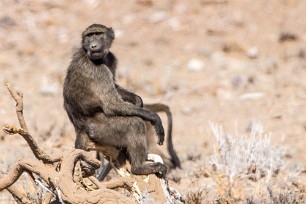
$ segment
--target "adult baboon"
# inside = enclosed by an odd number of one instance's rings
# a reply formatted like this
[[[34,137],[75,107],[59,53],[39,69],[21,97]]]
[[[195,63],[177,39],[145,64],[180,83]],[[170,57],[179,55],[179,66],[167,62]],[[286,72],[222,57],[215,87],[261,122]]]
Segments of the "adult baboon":
[[[170,156],[170,160],[160,151],[155,143],[154,138],[155,135],[150,124],[147,127],[147,132],[148,152],[157,154],[161,155],[167,166],[171,168],[181,167],[180,161],[174,149],[172,139],[172,116],[169,107],[163,104],[146,104],[145,107],[147,109],[156,112],[165,112],[167,116],[168,123],[167,146],[168,151]],[[100,58],[100,63],[104,63],[110,70],[113,76],[113,80],[115,84],[117,91],[124,101],[133,104],[138,107],[143,107],[143,103],[142,98],[134,93],[127,90],[117,84],[116,80],[117,60],[114,54],[107,49],[107,55],[101,60]],[[91,34],[95,29],[91,30],[88,30],[83,33],[91,35]],[[112,35],[114,36],[114,31]]]
[[[86,149],[87,140],[93,140],[96,144],[107,145],[126,149],[131,163],[131,171],[135,174],[150,174],[159,172],[164,175],[167,171],[167,167],[159,162],[153,163],[145,163],[147,155],[147,147],[146,126],[144,121],[149,121],[154,128],[158,137],[158,144],[162,146],[164,139],[164,131],[160,117],[154,112],[142,107],[142,101],[140,97],[134,94],[134,99],[130,102],[130,97],[125,97],[133,94],[122,88],[115,83],[115,72],[116,62],[115,56],[109,50],[115,36],[112,28],[97,24],[93,24],[86,29],[82,35],[82,47],[75,53],[68,69],[64,84],[63,94],[64,98],[64,106],[71,121],[74,125],[77,137],[76,140],[76,148]]]
[[[154,144],[154,133],[155,132],[151,131],[152,127],[151,125],[147,125],[148,133],[147,135],[148,149],[150,153],[155,153],[160,154],[165,162],[169,168],[181,167],[180,161],[174,149],[172,139],[172,116],[169,107],[163,104],[145,104],[145,108],[155,112],[165,112],[167,116],[168,123],[167,146],[168,151],[170,156],[170,159],[163,155],[161,151],[158,149],[156,144]],[[99,59],[99,62],[107,66],[111,72],[113,76],[113,80],[115,84],[117,91],[124,101],[131,103],[138,107],[143,107],[143,103],[142,98],[134,93],[127,90],[120,86],[116,82],[116,78],[117,60],[114,54],[107,49],[107,55],[103,59]],[[84,35],[91,35],[97,30],[93,24],[91,28],[84,31]],[[112,29],[112,32],[113,38],[115,35]],[[110,47],[112,42],[111,40],[109,47]]]
[[[146,109],[155,112],[155,113],[160,112],[165,112],[167,116],[168,127],[167,130],[167,146],[168,152],[170,156],[170,159],[165,156],[160,150],[155,143],[154,137],[155,135],[154,131],[152,131],[152,125],[147,123],[147,135],[146,133],[147,138],[148,152],[153,153],[159,154],[163,159],[168,168],[177,168],[177,167],[181,168],[180,160],[179,159],[174,148],[172,140],[172,115],[170,110],[168,106],[160,103],[156,103],[154,104],[145,104],[144,107]],[[131,103],[138,107],[143,107],[143,103],[142,98],[134,93],[127,90],[119,86],[116,82],[116,78],[117,60],[113,53],[109,52],[110,56],[108,58],[105,63],[111,71],[113,75],[114,83],[115,81],[115,86],[118,92],[121,96],[124,101]]]

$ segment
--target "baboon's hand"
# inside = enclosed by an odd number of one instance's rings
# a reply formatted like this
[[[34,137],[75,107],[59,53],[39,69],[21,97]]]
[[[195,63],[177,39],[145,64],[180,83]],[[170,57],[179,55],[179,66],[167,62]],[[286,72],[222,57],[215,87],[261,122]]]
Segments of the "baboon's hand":
[[[160,118],[157,114],[154,114],[154,122],[151,124],[153,125],[158,137],[158,144],[161,145],[163,144],[164,140],[164,129],[162,125],[162,122]]]

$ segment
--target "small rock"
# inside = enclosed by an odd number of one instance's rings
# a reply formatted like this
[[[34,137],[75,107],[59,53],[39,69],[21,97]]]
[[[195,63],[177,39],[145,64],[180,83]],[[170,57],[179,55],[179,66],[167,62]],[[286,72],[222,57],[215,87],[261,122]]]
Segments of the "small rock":
[[[149,22],[154,24],[157,23],[158,23],[165,20],[167,16],[165,12],[159,11],[161,12],[156,12],[152,15],[150,16],[148,20],[149,20]]]
[[[208,58],[212,56],[213,52],[213,49],[211,47],[207,46],[202,46],[204,47],[200,47],[197,51],[197,53],[202,54],[200,55],[204,55],[203,56]]]
[[[297,35],[293,33],[287,32],[281,32],[279,36],[279,42],[294,41],[298,39]]]
[[[48,84],[50,85],[46,85],[42,87],[41,88],[39,91],[40,94],[45,95],[56,95],[57,91],[58,91],[58,87],[54,84]]]
[[[153,5],[153,1],[151,0],[137,0],[136,2],[139,4],[146,6],[152,6]]]
[[[188,63],[187,66],[189,70],[196,71],[201,71],[204,67],[205,66],[204,62],[200,61],[202,60],[195,59],[191,59]]]
[[[243,76],[237,75],[231,78],[231,84],[234,89],[237,89],[245,85],[246,81],[245,78],[241,77]]]
[[[258,57],[258,55],[259,51],[257,47],[252,47],[248,49],[246,53],[249,58],[254,59]]]
[[[182,26],[181,27],[181,23],[178,18],[172,17],[174,18],[169,19],[168,22],[169,26],[175,31],[179,31],[180,30]]]
[[[13,19],[9,16],[4,16],[0,18],[0,25],[4,27],[9,27],[16,26],[16,23],[14,19]]]
[[[56,95],[58,91],[58,87],[56,83],[52,83],[46,78],[42,78],[42,85],[39,90],[39,93],[43,95]]]
[[[222,46],[222,51],[226,53],[230,53],[235,52],[240,53],[244,51],[244,50],[238,42],[234,41],[227,41],[229,42],[225,42]]]
[[[121,30],[117,29],[116,30],[115,34],[116,38],[121,38],[124,34],[125,33]]]
[[[260,92],[256,92],[252,93],[246,93],[241,95],[240,98],[242,100],[255,100],[260,99],[264,97],[264,93]]]

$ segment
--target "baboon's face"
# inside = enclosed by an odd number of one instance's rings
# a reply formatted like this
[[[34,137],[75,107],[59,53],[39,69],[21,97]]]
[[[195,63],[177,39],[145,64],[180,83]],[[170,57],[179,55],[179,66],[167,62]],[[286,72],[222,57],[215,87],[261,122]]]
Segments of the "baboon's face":
[[[88,35],[83,36],[83,47],[85,50],[90,60],[97,60],[101,59],[109,52],[109,48],[111,47],[112,42],[114,38],[114,33],[112,29],[110,28],[106,28],[105,31],[101,32],[95,32],[86,34]]]

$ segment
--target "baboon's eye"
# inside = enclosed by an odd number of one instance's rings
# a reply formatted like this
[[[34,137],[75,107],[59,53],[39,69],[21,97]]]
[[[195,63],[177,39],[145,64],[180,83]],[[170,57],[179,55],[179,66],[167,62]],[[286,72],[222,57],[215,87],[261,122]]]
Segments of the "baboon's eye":
[[[90,37],[96,34],[94,33],[90,33],[86,35],[86,37]]]

